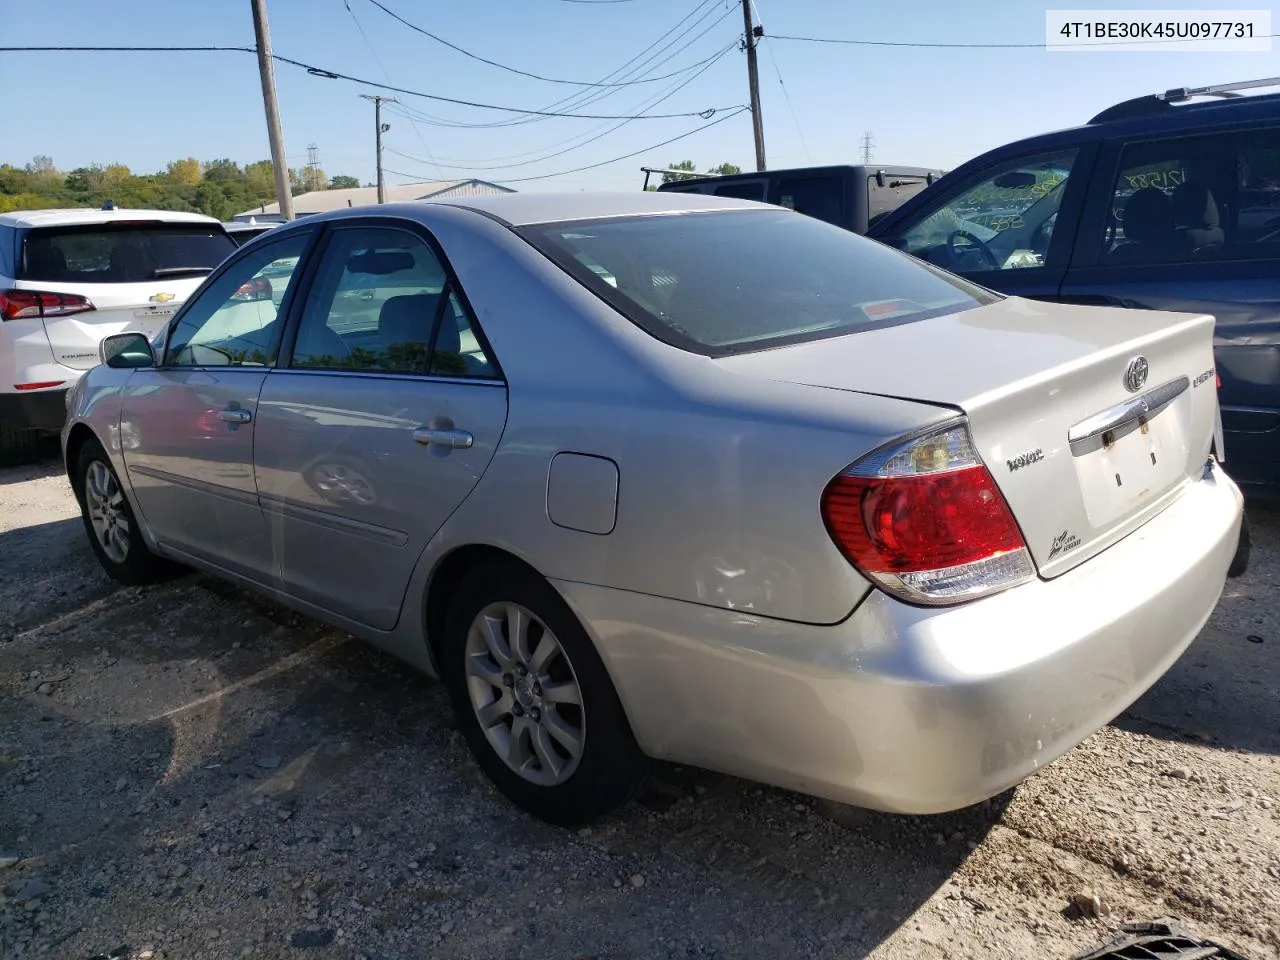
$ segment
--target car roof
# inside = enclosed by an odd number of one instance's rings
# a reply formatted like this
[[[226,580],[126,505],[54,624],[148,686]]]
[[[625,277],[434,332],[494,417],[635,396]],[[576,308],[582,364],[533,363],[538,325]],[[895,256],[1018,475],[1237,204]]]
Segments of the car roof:
[[[1107,108],[1085,123],[1012,142],[987,152],[985,156],[1011,149],[1033,146],[1044,140],[1046,145],[1058,141],[1087,141],[1151,136],[1164,133],[1189,132],[1197,129],[1221,124],[1240,125],[1280,119],[1280,94],[1270,94],[1188,103],[1171,103],[1152,96],[1135,98]]]
[[[518,193],[487,195],[407,202],[339,211],[338,215],[349,215],[353,212],[411,216],[425,205],[448,206],[471,210],[513,227],[542,223],[665,214],[778,208],[750,201],[702,195],[637,190],[630,192]],[[321,214],[306,219],[331,218],[332,214]]]
[[[20,211],[13,211],[0,214],[0,224],[17,227],[47,227],[103,224],[116,222],[141,220],[182,223],[221,224],[216,218],[196,213],[142,209],[120,209],[73,208]]]

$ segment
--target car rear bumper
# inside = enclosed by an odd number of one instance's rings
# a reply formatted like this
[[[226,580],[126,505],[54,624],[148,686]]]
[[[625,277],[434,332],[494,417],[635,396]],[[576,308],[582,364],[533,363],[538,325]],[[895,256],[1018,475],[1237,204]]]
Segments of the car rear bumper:
[[[15,430],[32,429],[57,433],[62,427],[66,416],[66,388],[0,393],[0,424]]]
[[[595,638],[643,749],[653,756],[698,765],[851,804],[905,813],[931,813],[960,808],[998,794],[1064,753],[1129,706],[1169,668],[1193,640],[1216,605],[1239,541],[1243,502],[1237,487],[1218,468],[1211,468],[1163,512],[1104,553],[1050,581],[1036,581],[975,603],[945,609],[912,607],[873,591],[847,620],[836,626],[803,625],[576,583],[555,583]]]

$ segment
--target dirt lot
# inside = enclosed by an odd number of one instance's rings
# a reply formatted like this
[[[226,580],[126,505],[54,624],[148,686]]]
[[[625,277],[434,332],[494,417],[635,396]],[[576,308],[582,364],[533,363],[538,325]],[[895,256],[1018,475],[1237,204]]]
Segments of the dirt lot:
[[[564,832],[526,819],[489,789],[454,731],[443,688],[344,635],[199,575],[143,591],[119,589],[95,565],[59,464],[0,472],[0,957],[566,958],[1068,957],[1126,921],[1178,914],[1196,931],[1255,958],[1280,957],[1280,514],[1255,513],[1255,558],[1248,577],[1229,583],[1219,612],[1179,665],[1123,717],[1009,795],[951,816],[908,818],[851,811],[710,773],[669,767],[625,815],[590,830]],[[1083,916],[1070,902],[1095,896],[1103,915]]]

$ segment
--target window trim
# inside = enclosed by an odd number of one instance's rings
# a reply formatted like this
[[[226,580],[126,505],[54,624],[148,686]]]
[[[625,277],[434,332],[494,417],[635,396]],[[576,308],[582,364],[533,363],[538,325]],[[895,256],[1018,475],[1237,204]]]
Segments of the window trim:
[[[1060,279],[1073,264],[1076,241],[1082,227],[1086,205],[1092,200],[1091,190],[1099,164],[1100,142],[1095,140],[1072,140],[1051,146],[1039,145],[1033,149],[998,154],[963,179],[953,184],[929,203],[922,203],[908,214],[902,214],[902,206],[888,213],[886,217],[899,214],[890,228],[876,233],[875,239],[884,243],[900,239],[905,233],[955,200],[958,196],[992,176],[994,170],[1035,158],[1073,150],[1076,154],[1057,213],[1057,219],[1043,265],[1002,270],[982,270],[960,275],[971,282],[981,286],[997,278],[1022,277],[1032,280]],[[927,188],[915,196],[922,197],[928,193]],[[917,198],[908,198],[904,206]]]
[[[445,252],[428,227],[415,220],[402,217],[373,215],[347,218],[322,222],[319,237],[311,249],[314,253],[308,265],[306,288],[309,294],[316,275],[328,252],[334,234],[349,229],[387,229],[409,234],[424,243],[437,259],[445,274],[441,303],[433,322],[428,352],[428,370],[438,334],[446,294],[451,291],[456,294],[477,341],[494,371],[492,377],[470,376],[443,377],[437,374],[418,374],[389,371],[354,371],[290,366],[304,312],[305,303],[293,311],[287,319],[276,361],[272,369],[272,374],[291,374],[362,377],[380,379],[444,381],[454,383],[506,384],[506,376],[488,338],[478,322],[476,314]]]
[[[190,310],[200,301],[208,289],[247,256],[251,256],[268,244],[264,243],[251,251],[240,246],[210,274],[174,314],[164,328],[160,352],[160,361],[154,369],[167,371],[182,370],[214,370],[223,371],[244,369],[254,371],[270,370],[278,365],[291,319],[290,314],[304,280],[309,280],[305,272],[312,258],[318,231],[310,225],[273,237],[269,244],[284,242],[299,234],[307,238],[277,314],[284,322],[274,361],[261,367],[248,367],[232,365],[181,365],[169,363],[171,337],[176,327]]]
[[[857,330],[802,332],[761,342],[753,341],[723,346],[711,346],[681,333],[639,307],[570,254],[553,256],[546,248],[555,246],[535,234],[547,228],[565,229],[635,220],[634,215],[617,216],[527,224],[511,229],[550,264],[580,284],[589,293],[657,341],[692,354],[714,359],[748,354],[851,335],[858,332],[888,328],[973,309],[1004,299],[1008,296],[959,275],[950,273],[898,249],[881,244],[887,251],[908,261],[913,267],[930,273],[977,301],[974,306],[956,309],[944,307],[897,319],[872,321]],[[759,208],[734,208],[722,210],[651,215],[690,218],[775,215],[804,217],[829,229],[852,233],[821,219],[772,205]],[[861,237],[867,243],[877,242]]]

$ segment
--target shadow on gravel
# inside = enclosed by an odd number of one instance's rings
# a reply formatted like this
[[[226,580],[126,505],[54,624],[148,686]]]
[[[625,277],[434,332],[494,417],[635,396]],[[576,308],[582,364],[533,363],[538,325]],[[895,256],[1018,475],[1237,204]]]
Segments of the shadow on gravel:
[[[445,920],[461,934],[431,956],[849,956],[867,953],[905,923],[966,859],[1000,817],[1008,796],[954,814],[929,818],[901,817],[833,807],[808,798],[693,769],[663,766],[651,787],[618,817],[589,831],[563,831],[529,819],[499,797],[482,777],[456,733],[444,688],[359,642],[231,587],[194,577],[158,588],[121,591],[88,617],[0,648],[0,848],[18,849],[27,860],[7,873],[17,881],[40,873],[53,884],[49,909],[67,928],[34,937],[58,955],[89,955],[159,933],[168,955],[201,955],[204,928],[226,922],[219,949],[273,943],[309,926],[291,891],[304,876],[333,927],[361,930],[368,956],[424,956],[410,945],[435,938]],[[203,916],[195,928],[168,919],[193,911]],[[502,921],[467,921],[475,904]],[[561,899],[552,913],[535,909],[554,895]],[[699,891],[695,904],[672,891]],[[234,901],[234,919],[217,920]]]
[[[0,640],[54,619],[110,594],[119,587],[102,570],[88,542],[81,517],[74,517],[0,531]]]
[[[1280,754],[1280,661],[1280,510],[1252,507],[1249,511],[1253,544],[1249,571],[1241,578],[1227,581],[1219,606],[1197,640],[1162,679],[1113,724],[1119,728],[1156,737],[1260,753]]]
[[[4,486],[57,475],[65,475],[59,443],[57,437],[50,437],[42,444],[39,457],[28,463],[17,465],[0,467],[0,486]]]

